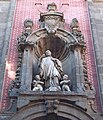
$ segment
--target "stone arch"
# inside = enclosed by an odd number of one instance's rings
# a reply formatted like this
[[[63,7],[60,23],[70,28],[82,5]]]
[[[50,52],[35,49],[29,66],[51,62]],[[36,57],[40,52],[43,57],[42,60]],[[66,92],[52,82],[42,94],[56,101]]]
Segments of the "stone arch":
[[[55,34],[53,35],[57,36],[61,36],[60,37],[65,39],[65,41],[66,39],[68,43],[71,42],[75,42],[76,41],[77,43],[77,39],[69,32],[65,30],[58,28]],[[40,29],[36,31],[35,31],[28,37],[26,41],[31,41],[35,43],[40,37],[47,36],[51,34],[48,34],[46,29],[45,28],[41,28],[43,29]]]
[[[57,29],[56,34],[48,34],[46,29],[42,29],[35,31],[28,37],[26,41],[30,41],[34,42],[35,46],[35,55],[36,53],[37,57],[39,57],[48,49],[50,49],[52,51],[53,55],[53,57],[56,57],[60,59],[60,60],[64,60],[62,59],[66,58],[67,55],[69,51],[68,50],[68,44],[72,43],[77,42],[77,40],[71,33],[66,31],[62,29]]]
[[[55,34],[52,34],[48,33],[46,29],[44,28],[33,32],[26,40],[27,43],[33,43],[34,47],[30,48],[30,46],[29,46],[24,49],[22,67],[23,65],[21,72],[22,70],[21,78],[21,82],[22,86],[24,86],[26,90],[32,90],[32,86],[31,84],[36,75],[39,74],[38,63],[38,59],[44,54],[47,49],[50,49],[52,53],[52,56],[59,59],[62,63],[64,73],[68,75],[71,81],[71,89],[72,91],[76,91],[77,89],[77,80],[80,85],[82,80],[81,73],[83,77],[83,71],[80,71],[80,75],[79,77],[75,76],[77,75],[76,72],[78,72],[76,67],[82,67],[81,56],[81,54],[79,48],[76,52],[75,45],[76,44],[78,44],[78,42],[77,40],[71,33],[59,28],[57,29]],[[29,67],[27,70],[24,68],[28,67],[29,65]],[[25,64],[26,62],[26,66]],[[80,61],[77,61],[78,60]],[[30,87],[27,87],[28,86]]]
[[[44,119],[50,115],[51,114],[47,114],[46,111],[45,105],[43,101],[37,101],[39,102],[30,103],[22,108],[15,114],[13,116],[11,119],[12,120],[17,120],[19,117],[19,120],[38,120],[38,118],[43,119],[41,120],[46,120]],[[72,104],[69,104],[64,102],[60,102],[60,104],[59,105],[56,113],[51,113],[52,115],[56,115],[56,117],[60,118],[64,118],[61,120],[93,120],[93,118],[82,109],[79,107]]]

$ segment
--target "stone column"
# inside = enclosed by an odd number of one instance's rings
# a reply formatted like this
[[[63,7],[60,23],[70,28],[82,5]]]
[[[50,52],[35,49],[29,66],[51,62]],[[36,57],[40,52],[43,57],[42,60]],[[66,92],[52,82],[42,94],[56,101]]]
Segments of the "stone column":
[[[32,50],[30,46],[28,46],[24,49],[23,60],[21,71],[21,88],[19,89],[29,91],[31,90],[32,76],[32,54],[31,54],[33,50]]]
[[[76,84],[75,87],[76,85],[76,90],[77,92],[81,92],[82,94],[83,90],[84,77],[83,68],[83,63],[82,56],[82,52],[81,52],[83,48],[83,45],[78,44],[80,43],[74,43],[76,44],[72,44],[70,47],[72,52],[73,50],[74,55],[73,59],[74,57],[74,63],[72,64],[75,64],[74,68],[75,74],[72,76],[76,76],[73,78],[75,78],[74,82],[75,81],[74,83]]]
[[[74,49],[75,63],[76,67],[75,65],[76,69],[75,67],[76,71],[76,75],[77,87],[77,92],[83,92],[83,85],[84,77],[83,70],[83,66],[82,61],[83,63],[82,59],[81,52],[80,53],[81,49],[80,46],[76,46],[75,51]]]

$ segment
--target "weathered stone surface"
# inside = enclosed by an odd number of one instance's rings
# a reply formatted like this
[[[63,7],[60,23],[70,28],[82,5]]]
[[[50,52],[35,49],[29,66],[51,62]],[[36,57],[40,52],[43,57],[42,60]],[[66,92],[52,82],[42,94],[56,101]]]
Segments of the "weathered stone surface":
[[[83,94],[77,94],[73,92],[74,93],[62,92],[35,92],[31,91],[33,92],[21,92],[18,98],[17,107],[18,105],[18,113],[10,120],[16,120],[19,114],[21,120],[26,116],[26,120],[28,118],[28,114],[30,116],[29,120],[34,118],[38,116],[39,116],[38,113],[42,113],[43,116],[47,116],[48,114],[53,113],[57,115],[57,116],[61,115],[60,116],[70,119],[71,118],[74,120],[77,120],[78,117],[80,120],[84,119],[85,120],[95,120],[85,111],[87,106],[87,97]],[[31,107],[29,111],[29,107],[25,107],[27,108],[21,112],[19,110],[24,107],[30,105]],[[34,114],[32,113],[36,113],[35,116],[30,115],[30,114]],[[70,117],[68,113],[71,113],[71,115]],[[73,111],[73,113],[69,112],[72,111]],[[75,118],[76,115],[77,118]],[[79,113],[76,112],[78,111]],[[64,113],[67,112],[66,114]],[[74,119],[73,118],[74,115]]]
[[[55,109],[57,109],[57,104],[59,104],[57,100],[56,103],[56,105],[54,105],[55,103],[54,98],[61,100],[61,103],[59,107],[59,111],[58,115],[64,115],[64,117],[69,118],[74,120],[78,120],[75,118],[78,117],[78,119],[85,120],[94,120],[90,117],[90,119],[89,119],[89,115],[87,115],[85,111],[86,111],[85,107],[87,100],[86,102],[85,98],[86,100],[85,95],[81,95],[76,93],[73,93],[73,97],[72,95],[67,95],[69,96],[67,100],[67,98],[66,93],[60,94],[56,94],[56,97],[53,93],[45,95],[43,91],[42,95],[37,93],[38,94],[31,93],[31,91],[28,95],[24,93],[22,97],[18,99],[18,108],[20,108],[26,105],[30,105],[30,110],[27,106],[27,109],[24,109],[23,113],[20,111],[18,112],[13,120],[17,120],[19,116],[21,120],[23,118],[24,120],[26,116],[27,114],[27,116],[26,120],[34,119],[34,116],[31,116],[36,113],[37,113],[35,117],[39,116],[38,113],[42,111],[43,112],[39,114],[43,114],[45,116],[47,112],[49,111],[45,109],[53,109],[49,112],[54,112],[55,114]],[[4,46],[1,47],[1,49],[3,52],[3,54],[0,54],[1,56],[1,63],[5,69],[5,57],[7,54],[7,49],[10,36],[12,21],[12,17],[9,17],[7,20],[9,22],[6,22],[6,21],[6,17],[4,16],[2,16],[2,19],[5,19],[5,20],[3,21],[7,23],[5,25],[5,23],[1,25],[1,28],[6,28],[6,32],[4,32],[4,40],[5,40],[4,43],[2,41],[1,44],[3,43]],[[77,71],[76,78],[78,79],[77,84],[77,86],[81,87],[80,86],[82,82],[80,81],[83,79],[83,75],[81,74],[80,74],[82,70],[80,66],[77,66],[76,73]],[[95,23],[95,19],[92,19],[92,22],[95,30],[94,30],[95,32],[93,33],[98,33],[95,31],[96,29],[96,23],[100,25],[97,28],[98,29],[101,25],[101,31],[99,31],[100,35],[98,36],[102,37],[102,27],[103,27],[101,23],[100,24],[98,23],[99,22]],[[100,51],[98,41],[93,43],[95,43],[96,54],[98,59],[100,58]],[[92,17],[91,18],[97,17],[97,21],[102,18],[102,17],[100,14],[98,18],[97,15],[100,11],[99,10],[97,11],[92,8],[92,13],[93,11],[97,14],[91,14]],[[61,30],[59,28],[57,32],[56,36],[57,35],[59,34],[58,32],[61,32],[60,34],[64,34],[63,35],[63,39],[65,37],[70,37],[70,35],[65,36],[66,33],[64,32],[62,33]],[[10,8],[9,12],[9,16],[13,16],[13,10],[14,6]],[[72,103],[69,107],[68,105],[70,101],[71,102],[73,103],[76,102],[76,105],[79,105],[74,107],[76,107],[75,110],[73,105],[72,107]],[[3,117],[3,114],[0,118],[0,119],[7,120],[9,117],[6,116],[6,113]],[[29,69],[26,69],[25,66],[23,71],[24,71],[23,77],[25,77],[25,71],[24,70],[28,70],[26,75],[27,76],[29,75],[28,72],[30,72]],[[99,73],[102,73],[102,66],[98,66],[98,68],[101,72]],[[71,69],[70,73],[72,72],[72,79],[74,79],[73,73],[72,70]],[[1,9],[0,7],[0,11],[4,10],[5,13],[6,9],[5,8]],[[41,35],[34,34],[34,36],[41,37]],[[95,34],[94,39],[98,38],[97,34]],[[83,111],[81,108],[77,110],[78,106],[83,108]],[[44,98],[49,99],[48,101],[44,102],[45,99]],[[71,111],[73,111],[73,115],[69,116],[70,113],[71,115]],[[3,69],[1,74],[3,75],[4,73],[4,69]],[[62,100],[64,97],[65,95],[65,101],[62,101]],[[79,59],[78,61],[78,65],[80,63]],[[29,84],[29,77],[27,81]],[[101,120],[97,118],[96,118],[95,120]],[[2,85],[2,80],[0,84]],[[44,103],[49,103],[45,105]],[[67,112],[65,115],[63,114],[66,112]],[[103,63],[101,62],[99,61],[99,63]],[[18,115],[18,113],[22,113],[20,114]],[[0,76],[1,77],[3,78],[3,76]],[[35,40],[34,37],[33,40]],[[26,66],[26,64],[23,65]],[[30,86],[29,89],[31,89]],[[13,103],[15,101],[14,99]],[[36,107],[33,106],[37,105],[36,106]],[[2,20],[0,21],[3,22]],[[101,48],[102,50],[102,45]],[[24,81],[25,83],[25,78]],[[77,117],[72,117],[75,116]],[[2,30],[4,31],[4,29]],[[0,35],[2,36],[2,34]],[[28,58],[30,58],[29,56]],[[75,98],[74,96],[75,94]],[[57,110],[56,112],[58,112]],[[28,59],[27,60],[28,62]],[[51,100],[52,99],[54,100]],[[39,101],[40,100],[42,101]]]
[[[101,81],[103,81],[102,77],[103,71],[103,61],[102,63],[103,59],[103,3],[102,3],[103,1],[103,0],[92,0],[96,2],[92,3],[94,2],[89,2],[89,8],[90,18],[92,30],[94,49],[96,61],[98,78],[99,88],[101,95],[100,95],[102,107],[102,113],[103,111],[103,96],[102,92],[103,94],[103,89],[101,89],[103,86],[103,82]],[[101,3],[98,2],[102,1]]]
[[[1,80],[0,85],[0,98],[1,96],[2,86],[4,77],[4,73],[5,69],[6,58],[8,47],[9,42],[10,38],[11,31],[13,18],[13,14],[15,6],[15,0],[10,0],[12,1],[6,0],[8,1],[1,0],[0,3],[0,82]]]

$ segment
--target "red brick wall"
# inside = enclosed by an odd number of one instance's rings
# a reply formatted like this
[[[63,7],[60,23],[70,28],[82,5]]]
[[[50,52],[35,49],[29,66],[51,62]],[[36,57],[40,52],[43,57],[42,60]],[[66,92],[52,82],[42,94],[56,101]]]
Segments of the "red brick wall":
[[[7,108],[8,106],[9,99],[8,96],[8,87],[11,81],[15,79],[15,74],[17,59],[17,43],[16,39],[18,35],[20,35],[23,29],[23,23],[25,19],[30,18],[33,20],[34,24],[34,30],[37,29],[38,29],[39,17],[40,12],[45,12],[47,7],[47,4],[50,3],[55,2],[57,5],[58,11],[64,13],[65,23],[66,21],[65,28],[67,30],[69,30],[69,25],[73,17],[78,19],[80,23],[80,27],[85,37],[85,40],[87,45],[87,49],[86,56],[88,68],[88,73],[89,79],[93,82],[95,87],[97,91],[96,99],[97,101],[97,105],[99,110],[101,109],[100,106],[99,94],[98,89],[98,85],[96,73],[93,49],[90,27],[89,22],[88,12],[87,8],[87,4],[85,0],[17,0],[15,12],[13,26],[11,37],[9,45],[8,54],[6,64],[5,75],[3,87],[2,96],[2,104],[1,108],[2,110]],[[35,7],[35,3],[40,3],[43,5],[36,5]],[[64,4],[69,4],[69,6],[67,5]]]

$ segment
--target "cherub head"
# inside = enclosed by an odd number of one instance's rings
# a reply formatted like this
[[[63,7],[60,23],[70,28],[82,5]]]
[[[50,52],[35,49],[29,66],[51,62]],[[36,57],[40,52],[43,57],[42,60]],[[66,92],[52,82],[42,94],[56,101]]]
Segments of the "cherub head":
[[[40,77],[40,76],[41,75],[36,75],[35,78],[38,82],[41,78]]]
[[[51,51],[50,50],[46,50],[45,55],[47,56],[51,56]]]
[[[68,80],[68,78],[69,80],[68,75],[64,74],[63,79],[64,80]]]

